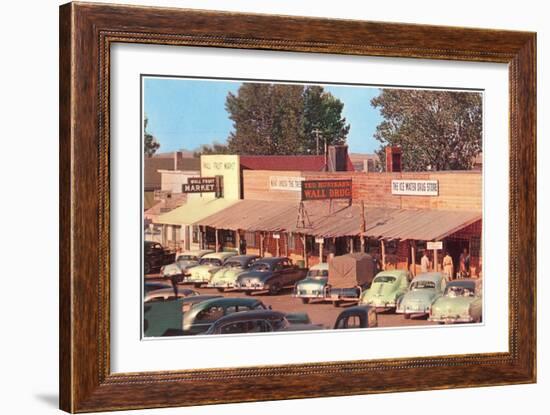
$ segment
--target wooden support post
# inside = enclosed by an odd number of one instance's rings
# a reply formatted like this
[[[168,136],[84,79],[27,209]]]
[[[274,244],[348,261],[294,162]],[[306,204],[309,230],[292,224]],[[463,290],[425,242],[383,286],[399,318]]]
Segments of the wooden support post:
[[[433,257],[434,271],[437,272],[438,272],[439,268],[438,259],[438,251],[437,249],[433,249]]]
[[[288,257],[289,257],[289,241],[290,235],[289,233],[285,233],[284,235],[285,241],[284,239],[285,252],[285,256]]]
[[[324,242],[324,238],[323,241],[319,243],[319,261],[320,263],[323,262],[323,252]]]
[[[365,242],[366,222],[366,216],[365,211],[364,202],[365,201],[361,200],[361,234],[360,238],[361,242],[361,253],[365,253]]]
[[[411,246],[411,272],[413,276],[416,276],[416,256],[415,241],[411,240],[410,242]]]
[[[382,259],[381,257],[382,266],[382,270],[385,270],[386,268],[385,248],[385,243],[383,239],[381,239],[381,253]]]
[[[346,237],[348,238],[349,252],[352,253],[354,252],[354,242],[353,237]]]
[[[279,233],[279,238],[276,239],[276,256],[279,257],[280,255],[280,235]]]
[[[301,235],[301,238],[303,246],[303,255],[304,259],[305,267],[308,268],[308,261],[307,250],[306,241],[306,237],[305,235]]]
[[[219,252],[219,239],[218,230],[216,227],[215,232],[215,252]]]
[[[265,256],[264,247],[264,236],[263,232],[260,232],[260,256],[263,257]]]
[[[239,255],[240,253],[240,238],[238,230],[237,230],[235,231],[234,232],[234,238],[235,242],[234,244],[236,249]]]

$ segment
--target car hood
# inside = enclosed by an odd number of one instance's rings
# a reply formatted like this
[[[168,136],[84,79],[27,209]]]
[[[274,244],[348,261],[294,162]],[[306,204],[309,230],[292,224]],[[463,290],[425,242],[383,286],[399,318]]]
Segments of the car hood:
[[[445,296],[440,298],[433,304],[432,309],[432,313],[442,312],[446,312],[451,311],[456,313],[460,313],[467,312],[472,302],[476,298],[472,297],[461,297],[463,296],[455,297],[451,297]]]
[[[422,289],[414,291],[411,291],[405,294],[402,301],[402,303],[412,302],[410,303],[419,302],[425,304],[431,303],[437,296],[437,292],[433,289],[427,289]]]
[[[198,261],[190,260],[184,260],[176,262],[178,263],[176,264],[183,270],[193,267],[197,266],[198,265]]]
[[[193,267],[188,271],[193,275],[195,275],[206,271],[211,272],[213,272],[218,270],[222,267],[218,266],[200,265],[198,265]]]
[[[328,279],[324,278],[320,279],[316,278],[305,278],[297,283],[297,286],[304,289],[315,289],[320,287],[324,287],[327,283]]]
[[[242,281],[248,279],[262,281],[264,281],[273,275],[274,274],[270,271],[250,271],[242,273],[238,276],[237,281]]]
[[[213,276],[213,280],[233,280],[238,276],[244,272],[245,270],[241,268],[220,268]]]
[[[365,292],[364,297],[368,299],[375,298],[380,298],[393,297],[393,296],[397,290],[397,286],[395,284],[385,283],[373,283],[369,289]]]

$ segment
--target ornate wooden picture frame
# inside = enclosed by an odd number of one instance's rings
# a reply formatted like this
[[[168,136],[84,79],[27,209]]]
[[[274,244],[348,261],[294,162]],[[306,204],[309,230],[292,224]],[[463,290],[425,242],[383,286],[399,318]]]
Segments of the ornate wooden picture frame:
[[[526,383],[536,382],[536,37],[534,33],[432,26],[213,12],[177,9],[70,3],[60,7],[60,408],[69,412],[83,412],[328,396]],[[116,43],[195,46],[280,51],[504,63],[509,65],[510,228],[509,249],[509,352],[376,360],[294,364],[274,366],[133,373],[110,373],[110,195],[109,190],[110,110],[110,46]]]

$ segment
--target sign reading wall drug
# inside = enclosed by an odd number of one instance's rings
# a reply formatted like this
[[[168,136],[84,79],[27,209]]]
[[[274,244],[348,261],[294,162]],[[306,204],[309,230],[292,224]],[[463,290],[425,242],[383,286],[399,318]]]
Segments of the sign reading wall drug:
[[[392,180],[391,185],[391,190],[393,195],[400,195],[423,196],[438,196],[439,192],[438,180]]]
[[[307,180],[303,181],[301,191],[302,201],[315,200],[345,199],[350,200],[352,199],[352,179],[337,179],[335,180]]]

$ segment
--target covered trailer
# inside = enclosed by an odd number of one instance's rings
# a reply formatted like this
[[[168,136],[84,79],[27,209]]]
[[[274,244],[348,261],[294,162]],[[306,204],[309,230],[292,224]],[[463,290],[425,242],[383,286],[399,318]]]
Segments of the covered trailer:
[[[345,301],[358,301],[363,291],[369,287],[378,270],[376,265],[376,261],[371,255],[363,253],[353,253],[335,257],[329,263],[328,282],[326,292],[326,299],[332,301],[335,306],[339,306],[340,302]]]

